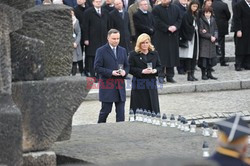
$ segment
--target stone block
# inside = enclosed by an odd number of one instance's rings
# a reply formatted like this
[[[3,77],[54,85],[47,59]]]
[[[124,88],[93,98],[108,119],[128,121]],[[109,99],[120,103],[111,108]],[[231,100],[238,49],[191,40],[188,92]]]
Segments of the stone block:
[[[213,118],[218,118],[218,115],[215,113],[209,113],[210,117]]]
[[[219,112],[216,113],[219,118],[225,118],[224,114],[223,114]]]
[[[18,31],[19,34],[44,41],[45,45],[43,61],[44,61],[45,71],[45,77],[60,76],[66,76],[70,75],[71,71],[72,62],[73,54],[73,29],[72,20],[70,12],[71,8],[64,5],[39,5],[25,11],[22,16],[23,20],[23,28]]]
[[[56,156],[55,152],[49,151],[39,151],[41,152],[36,152],[24,153],[23,156],[23,162],[25,166],[56,166]]]
[[[248,111],[243,111],[243,114],[246,116],[250,116],[250,112]]]
[[[212,117],[208,114],[203,114],[202,117],[206,119],[210,118]]]
[[[12,80],[15,81],[39,80],[42,80],[44,77],[44,65],[42,57],[44,56],[44,42],[36,39],[21,35],[17,33],[13,32],[10,36],[11,42],[11,50]]]
[[[12,88],[12,92],[13,98],[15,102],[20,109],[23,117],[23,149],[25,152],[34,151],[39,151],[48,149],[58,138],[62,133],[72,118],[73,115],[86,96],[89,90],[86,87],[86,81],[85,77],[79,77],[77,76],[73,77],[67,76],[69,77],[52,77],[44,80],[38,81],[14,82]]]
[[[187,84],[183,84],[181,85],[169,85],[165,87],[163,85],[163,87],[158,89],[158,93],[161,94],[177,93],[182,93],[195,92],[195,85]]]
[[[11,95],[6,95],[0,94],[0,146],[0,150],[1,148],[0,157],[0,164],[5,164],[11,166],[21,166],[22,164],[22,139],[21,118],[22,120],[21,114],[19,110],[14,103],[11,97]]]
[[[33,0],[0,0],[0,3],[2,3],[10,6],[22,11],[32,7],[35,6],[35,1]]]
[[[215,91],[228,90],[236,90],[241,89],[241,86],[239,81],[235,80],[231,81],[223,81],[219,82],[215,81],[215,82],[197,84],[196,87],[196,91],[199,92]]]
[[[250,89],[250,80],[243,80],[242,79],[241,84],[242,89]]]

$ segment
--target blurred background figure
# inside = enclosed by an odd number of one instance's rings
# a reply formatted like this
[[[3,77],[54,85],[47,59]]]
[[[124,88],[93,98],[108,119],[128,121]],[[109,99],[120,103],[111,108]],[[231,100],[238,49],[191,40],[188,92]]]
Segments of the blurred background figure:
[[[245,158],[247,157],[248,141],[248,137],[250,133],[250,129],[246,121],[243,120],[240,116],[241,115],[237,115],[235,116],[230,118],[219,122],[217,123],[219,128],[219,132],[216,151],[209,159],[212,160],[216,161],[219,165],[220,166],[246,166],[250,164],[249,159]]]
[[[73,45],[74,49],[73,56],[72,71],[71,72],[73,76],[76,75],[77,71],[77,64],[78,66],[79,71],[82,75],[83,71],[83,56],[81,47],[80,43],[81,39],[81,30],[79,22],[75,16],[73,9],[71,12],[72,17],[73,29],[74,30],[73,33],[74,41]]]
[[[102,6],[102,8],[108,11],[109,12],[111,12],[114,8],[114,0],[105,0],[105,1]]]
[[[229,23],[228,21],[230,20],[231,14],[230,12],[227,4],[221,0],[214,0],[212,4],[212,5],[214,12],[216,22],[218,29],[218,43],[220,47],[221,51],[220,64],[222,66],[228,66],[228,65],[225,60],[225,34],[226,36],[229,32],[228,29]]]
[[[124,11],[122,0],[114,0],[114,4],[115,8],[114,10],[110,12],[110,16],[111,28],[113,28],[119,30],[120,34],[120,41],[119,45],[123,47],[127,50],[127,52],[128,54],[131,50],[130,38],[129,23],[129,16],[127,11],[125,9]]]
[[[72,6],[70,7],[75,8],[77,5],[77,0],[63,0],[63,4],[64,4],[68,6]]]

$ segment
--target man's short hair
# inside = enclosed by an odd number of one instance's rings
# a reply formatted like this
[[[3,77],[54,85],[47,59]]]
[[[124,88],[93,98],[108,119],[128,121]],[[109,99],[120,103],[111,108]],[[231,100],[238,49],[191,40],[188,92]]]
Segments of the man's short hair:
[[[108,36],[109,36],[114,33],[121,33],[116,29],[110,29],[108,32]]]

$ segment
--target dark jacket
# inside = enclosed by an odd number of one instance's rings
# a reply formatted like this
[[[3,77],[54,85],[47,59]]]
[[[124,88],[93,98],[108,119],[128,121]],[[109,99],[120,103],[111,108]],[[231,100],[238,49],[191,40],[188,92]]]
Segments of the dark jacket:
[[[212,58],[216,57],[216,49],[215,42],[212,43],[211,40],[211,36],[217,37],[215,38],[218,39],[218,31],[216,23],[214,17],[211,17],[210,20],[210,25],[208,22],[206,18],[202,15],[200,19],[199,20],[199,33],[200,37],[199,44],[200,49],[199,50],[199,56],[205,58]],[[204,33],[202,32],[205,28],[206,32]]]
[[[182,22],[180,30],[180,36],[183,40],[187,40],[191,41],[195,32],[195,27],[193,25],[194,19],[196,23],[198,20],[198,19],[194,17],[190,11],[188,11],[183,15]]]
[[[99,76],[99,100],[102,102],[112,102],[125,101],[126,99],[125,83],[124,78],[126,77],[118,77],[112,76],[112,71],[118,69],[118,64],[123,64],[123,67],[127,74],[128,74],[129,70],[129,66],[127,58],[127,53],[124,47],[117,46],[116,50],[117,52],[117,59],[116,59],[114,54],[109,45],[110,44],[106,44],[97,49],[96,54],[94,65],[94,68],[96,72]]]
[[[117,9],[114,9],[114,10],[110,12],[110,18],[111,28],[114,28],[120,31],[120,41],[119,45],[123,47],[129,52],[131,51],[130,40],[130,30],[129,32],[130,27],[129,20],[129,16],[127,11],[123,11],[123,15],[122,17]]]
[[[162,66],[167,67],[171,67],[178,66],[179,64],[179,29],[181,25],[181,17],[179,9],[176,5],[172,4],[170,4],[167,8],[162,6],[163,5],[158,5],[154,7],[152,13],[154,17],[155,22],[155,26],[154,43],[156,49],[159,53],[160,58]],[[172,26],[170,25],[174,25],[177,27],[177,31],[173,33],[168,30],[169,26]]]
[[[73,7],[73,8],[77,6],[77,0],[63,0],[63,4],[65,4],[65,5]]]
[[[223,0],[214,0],[212,4],[213,9],[215,17],[216,22],[218,29],[219,36],[223,36],[228,34],[228,27],[229,23],[228,22],[231,16],[231,14],[229,10],[228,5],[224,2],[221,1]]]
[[[250,29],[249,31],[250,25],[250,9],[248,5],[246,4],[245,0],[243,0],[235,5],[233,9],[234,9],[233,11],[234,15],[233,18],[235,25],[234,24],[235,32],[236,32],[240,30],[242,31],[242,37],[240,38],[237,37],[236,40],[236,55],[250,55],[250,49],[249,45],[250,41]]]
[[[82,7],[84,6],[78,5],[74,10],[75,15],[79,22],[81,30],[81,46],[83,46],[84,42],[84,32],[85,34],[84,29],[84,21],[85,21],[84,17],[84,13],[87,8],[88,8],[88,6]]]
[[[133,15],[133,19],[136,33],[136,39],[140,34],[145,33],[152,37],[155,31],[154,26],[154,22],[152,13],[148,11],[147,13],[143,13],[139,8],[136,13]]]
[[[85,47],[85,50],[86,56],[95,56],[96,49],[100,47],[106,43],[107,39],[107,33],[110,27],[109,23],[110,25],[109,15],[108,11],[102,9],[101,12],[101,16],[98,15],[94,7],[90,7],[85,11],[84,16],[85,20],[84,25],[84,41],[87,40],[89,40],[89,45]]]
[[[157,71],[160,71],[161,67],[160,60],[158,54],[159,53],[155,51],[151,51],[146,55],[134,51],[132,52],[131,52],[129,57],[130,71],[129,73],[133,75],[132,84],[131,97],[130,108],[135,112],[137,108],[140,108],[156,112],[160,112],[157,87],[156,74],[142,74],[142,70],[146,68],[147,68],[147,63],[151,61],[153,69],[157,69]],[[146,59],[144,58],[147,57]]]

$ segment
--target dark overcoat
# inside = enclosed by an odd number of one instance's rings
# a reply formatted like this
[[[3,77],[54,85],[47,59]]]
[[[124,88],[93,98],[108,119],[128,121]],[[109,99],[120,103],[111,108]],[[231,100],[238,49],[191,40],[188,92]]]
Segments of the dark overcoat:
[[[200,41],[199,48],[199,57],[208,58],[212,58],[216,57],[216,49],[215,42],[212,43],[211,40],[211,36],[217,37],[215,38],[218,39],[218,31],[216,23],[214,17],[211,16],[210,21],[210,25],[208,22],[206,18],[202,15],[200,19],[199,20],[199,37],[200,35],[199,43]],[[205,29],[206,31],[206,33],[201,32]]]
[[[125,48],[118,46],[117,45],[116,52],[117,58],[115,58],[115,56],[109,44],[105,44],[105,45],[97,49],[94,64],[94,68],[97,74],[99,74],[99,100],[102,102],[114,102],[125,101],[126,99],[125,83],[124,78],[126,77],[120,77],[112,76],[112,71],[118,69],[118,64],[123,64],[123,67],[127,74],[129,71],[129,66],[127,58],[127,53]]]
[[[242,31],[242,37],[240,38],[237,37],[236,40],[236,55],[250,55],[250,8],[244,0],[236,4],[233,9],[233,17],[235,25],[234,24],[235,32],[236,32],[240,30]]]
[[[136,39],[140,34],[144,33],[148,34],[152,39],[152,37],[155,31],[154,25],[154,21],[153,16],[151,12],[143,13],[139,8],[136,13],[133,15],[133,19],[136,33]]]
[[[231,14],[230,12],[227,4],[221,0],[214,0],[212,4],[213,9],[215,17],[216,22],[218,29],[219,36],[223,36],[228,34],[228,28],[229,24],[228,22],[231,16]]]
[[[132,52],[131,52],[129,57],[130,71],[129,73],[133,75],[132,84],[131,99],[130,108],[135,112],[137,108],[140,108],[156,112],[160,112],[158,94],[156,76],[158,74],[142,74],[142,70],[146,68],[147,68],[147,63],[152,61],[152,65],[153,69],[157,69],[157,71],[160,71],[161,67],[160,60],[158,54],[159,53],[155,51],[151,51],[146,55],[134,51]],[[147,59],[144,59],[145,56],[147,56]]]
[[[111,28],[114,28],[120,31],[120,41],[119,45],[123,47],[129,52],[131,51],[130,40],[130,31],[129,16],[127,11],[123,11],[123,15],[122,17],[117,9],[114,9],[114,10],[110,12],[110,16]]]
[[[155,31],[154,38],[155,40],[153,41],[157,51],[159,52],[159,54],[162,66],[168,67],[172,67],[180,65],[179,64],[179,30],[181,23],[181,17],[179,9],[176,5],[172,4],[171,4],[167,7],[163,7],[162,5],[158,5],[153,8],[152,14],[154,15],[155,23]],[[169,26],[173,26],[172,25],[176,26],[178,30],[173,33],[168,30]]]
[[[84,16],[84,12],[88,7],[87,5],[84,7],[80,5],[78,5],[74,10],[75,15],[79,22],[81,30],[81,46],[85,45],[84,44],[84,32],[85,34],[84,29],[84,20],[85,22]]]
[[[94,7],[91,7],[87,9],[84,14],[85,19],[84,26],[84,41],[87,40],[89,40],[89,45],[87,46],[85,46],[85,50],[86,56],[95,56],[96,49],[100,47],[106,43],[107,41],[107,33],[110,27],[109,14],[107,10],[101,9],[101,16],[98,15]]]

